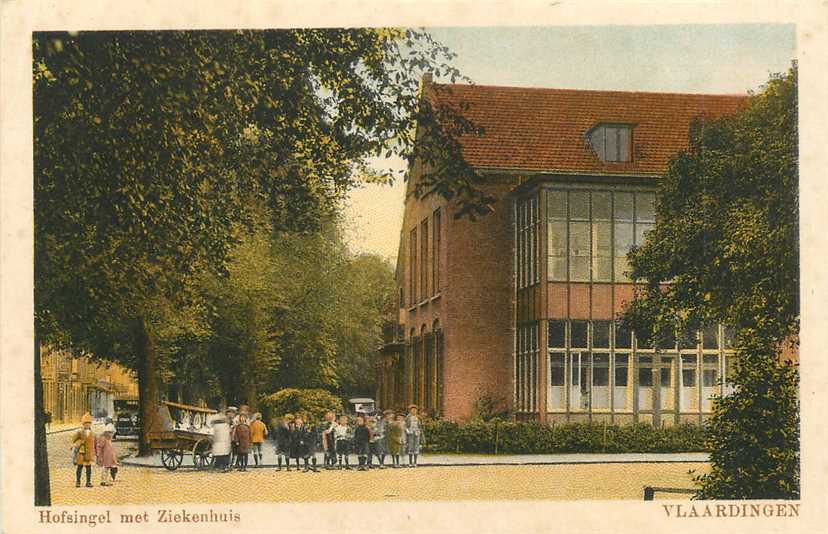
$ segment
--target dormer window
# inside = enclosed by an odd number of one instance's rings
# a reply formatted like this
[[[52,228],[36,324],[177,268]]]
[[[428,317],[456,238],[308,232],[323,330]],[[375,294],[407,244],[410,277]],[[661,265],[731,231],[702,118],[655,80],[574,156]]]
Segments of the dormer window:
[[[589,141],[592,148],[600,159],[605,162],[627,162],[631,161],[632,129],[631,125],[601,124],[593,128],[588,135]]]

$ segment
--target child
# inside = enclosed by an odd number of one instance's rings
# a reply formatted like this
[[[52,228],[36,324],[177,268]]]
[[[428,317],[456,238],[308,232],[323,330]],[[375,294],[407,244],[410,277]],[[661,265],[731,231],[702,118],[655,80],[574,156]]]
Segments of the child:
[[[250,427],[247,422],[247,413],[239,413],[239,423],[233,427],[233,442],[236,447],[238,470],[246,473],[248,461],[248,457],[251,443],[251,432]]]
[[[294,427],[291,433],[291,456],[295,458],[297,470],[299,469],[299,460],[302,459],[304,464],[303,472],[308,472],[311,468],[309,462],[314,450],[314,436],[304,424],[304,419],[301,417],[296,417],[294,421]],[[314,463],[312,470],[318,472]]]
[[[333,432],[335,444],[335,450],[338,457],[338,469],[343,469],[343,457],[345,464],[344,468],[351,471],[351,467],[349,463],[349,457],[351,441],[351,433],[348,424],[348,417],[345,415],[341,415],[338,424],[334,427]]]
[[[254,458],[255,466],[260,468],[260,464],[263,465],[262,446],[265,438],[268,434],[268,430],[262,419],[261,413],[257,412],[253,416],[253,420],[250,425],[250,437]]]
[[[388,436],[388,447],[389,453],[392,457],[392,468],[400,468],[400,455],[405,442],[404,423],[404,419],[402,415],[398,415],[395,422],[388,423],[386,431]]]
[[[379,458],[379,469],[385,469],[384,461],[386,456],[389,452],[388,446],[389,442],[388,432],[394,420],[392,410],[386,410],[381,414],[379,416],[376,425],[375,432],[379,435],[379,439],[376,442],[376,452]]]
[[[115,426],[112,422],[112,418],[107,418],[107,423],[105,427],[105,432],[109,432],[111,436],[111,440],[114,441],[117,434],[117,430]],[[114,465],[110,468],[111,482],[115,482],[118,469],[120,465],[117,456],[114,456]]]
[[[108,486],[112,485],[111,470],[116,467],[117,462],[112,444],[112,437],[113,433],[111,428],[106,428],[101,436],[95,437],[95,451],[96,463],[101,470],[101,486]]]
[[[281,471],[283,459],[285,460],[286,467],[288,472],[290,471],[290,436],[293,417],[291,414],[285,414],[281,419],[275,431],[275,446],[277,457],[277,471]]]
[[[413,404],[409,406],[409,413],[405,420],[406,446],[406,450],[409,460],[409,467],[414,468],[417,464],[417,460],[420,449],[420,444],[423,438],[423,434],[420,419],[417,413],[417,406]]]
[[[231,449],[231,431],[230,426],[232,419],[232,411],[226,410],[225,415],[215,414],[210,418],[209,423],[213,430],[212,453],[214,460],[214,468],[227,472],[229,468]]]
[[[72,440],[72,447],[74,464],[76,465],[76,487],[80,487],[81,472],[85,469],[86,487],[93,487],[91,481],[91,466],[95,456],[95,437],[91,429],[92,421],[92,416],[88,412],[83,415],[81,421],[83,427],[74,433]]]
[[[238,409],[234,406],[228,406],[225,411],[228,417],[229,427],[231,434],[231,450],[228,459],[228,467],[231,468],[238,465],[238,460],[236,446],[232,439],[233,431],[239,420]]]
[[[384,459],[385,455],[384,448],[385,443],[384,428],[384,424],[383,419],[372,416],[368,420],[367,425],[371,434],[369,446],[368,465],[369,469],[374,469],[373,459],[376,455],[378,462],[377,468],[384,469]]]
[[[336,424],[334,411],[327,411],[324,417],[324,421],[322,424],[322,447],[324,454],[325,469],[329,470],[335,468],[337,455],[336,454],[333,430]]]
[[[367,470],[367,458],[369,451],[371,435],[369,430],[365,424],[365,417],[360,415],[356,417],[356,427],[354,433],[354,448],[358,458],[358,470],[361,471]]]

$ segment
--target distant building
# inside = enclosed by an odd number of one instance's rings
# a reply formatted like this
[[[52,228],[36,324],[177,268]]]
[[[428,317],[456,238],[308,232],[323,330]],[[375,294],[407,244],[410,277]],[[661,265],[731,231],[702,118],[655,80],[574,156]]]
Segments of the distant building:
[[[68,353],[43,347],[41,351],[41,376],[43,388],[44,411],[52,414],[52,423],[77,423],[85,412],[89,412],[95,417],[114,416],[114,403],[115,399],[138,400],[137,382],[132,372],[116,364],[108,364],[94,363],[84,358],[72,358]]]
[[[745,96],[568,90],[434,84],[425,79],[422,98],[459,109],[461,100],[469,105],[464,115],[484,130],[483,135],[461,137],[464,159],[485,177],[485,189],[497,197],[494,212],[475,221],[454,218],[457,207],[434,193],[417,197],[415,186],[423,169],[416,163],[409,171],[397,266],[400,317],[380,355],[377,399],[382,407],[418,404],[425,411],[460,421],[472,415],[476,400],[486,395],[523,420],[562,421],[652,422],[657,425],[700,421],[711,411],[711,395],[722,392],[720,380],[729,365],[730,331],[716,324],[655,348],[616,326],[614,319],[634,294],[625,256],[653,226],[656,184],[672,155],[687,147],[691,123],[734,113],[745,101]]]

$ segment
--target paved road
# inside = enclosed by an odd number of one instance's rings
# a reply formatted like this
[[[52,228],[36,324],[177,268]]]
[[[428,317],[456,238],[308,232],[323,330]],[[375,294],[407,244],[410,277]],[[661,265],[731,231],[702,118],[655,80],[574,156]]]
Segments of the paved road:
[[[71,439],[73,435],[72,430],[62,431],[47,433],[47,446],[49,454],[49,459],[50,469],[58,467],[71,467],[72,463],[71,452]],[[137,442],[133,440],[117,440],[113,442],[116,455],[120,458],[124,458],[134,453],[137,449]],[[97,433],[101,432],[104,426],[100,425],[93,425],[93,430]]]
[[[551,465],[488,465],[375,470],[366,472],[348,471],[324,471],[320,473],[278,472],[273,468],[251,469],[247,472],[218,473],[189,470],[168,471],[164,469],[126,466],[119,471],[117,483],[112,487],[75,488],[68,433],[48,435],[53,505],[186,503],[293,502],[368,501],[513,499],[522,500],[624,499],[642,500],[644,486],[692,487],[691,470],[704,471],[709,467],[703,462],[669,463],[574,463]],[[136,447],[135,442],[117,441],[114,446],[119,457],[128,454]],[[668,495],[669,498],[690,498],[686,496]],[[96,467],[93,480],[99,479]]]

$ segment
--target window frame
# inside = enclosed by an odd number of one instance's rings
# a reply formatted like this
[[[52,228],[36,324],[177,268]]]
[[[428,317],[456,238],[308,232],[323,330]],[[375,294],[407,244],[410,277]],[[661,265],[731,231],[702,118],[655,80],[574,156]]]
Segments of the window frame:
[[[588,130],[587,135],[588,142],[594,154],[604,163],[633,163],[634,157],[634,125],[625,123],[613,123],[599,123]],[[614,137],[614,154],[610,158],[608,140],[610,136]],[[622,136],[622,132],[627,132],[626,145],[626,151],[623,150]],[[601,136],[600,148],[595,141],[596,134]]]

